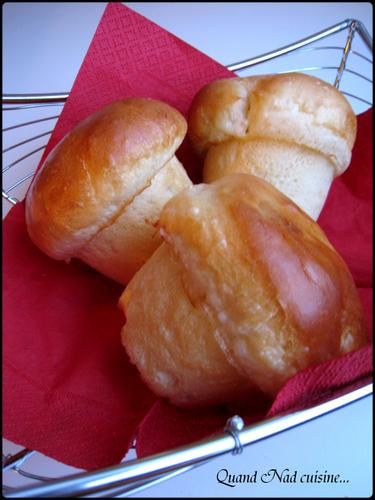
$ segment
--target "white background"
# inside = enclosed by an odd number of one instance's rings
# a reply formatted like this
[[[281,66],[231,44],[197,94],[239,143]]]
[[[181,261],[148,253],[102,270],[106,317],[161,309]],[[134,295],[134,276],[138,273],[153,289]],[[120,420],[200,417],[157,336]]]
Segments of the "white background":
[[[129,2],[125,4],[225,65],[270,51],[293,42],[349,18],[356,18],[364,23],[368,31],[372,34],[372,7],[370,3],[353,2],[349,3],[299,3],[198,3],[143,3]],[[3,93],[65,91],[70,89],[84,57],[106,4],[89,3],[8,3],[3,6],[3,62],[4,68]]]
[[[332,496],[366,497],[372,494],[372,424],[371,397],[347,408],[296,429],[249,447],[238,457],[227,456],[161,485],[137,494],[136,496],[237,496],[255,497]],[[128,2],[127,5],[207,54],[226,65],[270,51],[293,42],[349,18],[354,18],[362,21],[372,37],[372,5],[367,3],[142,3]],[[106,3],[5,3],[3,7],[3,93],[32,93],[69,92],[105,7]],[[301,473],[339,473],[349,483],[308,485],[271,483],[267,485],[258,483],[230,488],[217,483],[216,472],[224,467],[234,473],[248,474],[255,471],[264,472],[272,468],[297,470]],[[33,458],[25,468],[47,475],[65,474],[70,469],[40,456]],[[37,164],[38,154],[32,156],[29,164],[7,172],[4,184],[14,175],[21,175]],[[345,83],[362,96],[366,91],[361,81],[347,79]],[[15,485],[25,481],[7,473],[7,483]],[[4,451],[9,452],[17,448],[5,441]],[[3,160],[8,162],[14,159],[9,153]],[[8,113],[4,118],[5,122],[13,122]],[[305,56],[295,64],[306,64]],[[318,76],[331,78],[329,71]],[[4,144],[11,139],[5,133]],[[368,66],[360,70],[368,72]],[[22,191],[16,195],[22,197]]]

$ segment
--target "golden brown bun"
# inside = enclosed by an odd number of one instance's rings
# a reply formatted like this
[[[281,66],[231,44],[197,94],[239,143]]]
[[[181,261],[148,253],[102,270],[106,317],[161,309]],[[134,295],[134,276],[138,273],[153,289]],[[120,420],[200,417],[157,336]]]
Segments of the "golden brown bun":
[[[236,399],[246,394],[249,388],[244,378],[228,361],[216,341],[214,326],[201,308],[194,306],[184,288],[182,267],[168,245],[164,243],[156,251],[128,285],[120,299],[120,305],[126,313],[127,321],[122,331],[122,340],[132,362],[137,365],[144,380],[151,389],[160,396],[169,398],[175,405],[188,406],[192,403],[197,404],[212,404],[226,400]]]
[[[324,156],[311,149],[295,144],[262,138],[249,140],[231,140],[210,148],[207,154],[204,169],[204,178],[206,182],[211,182],[224,176],[236,173],[246,172],[262,178],[267,181],[291,199],[316,221],[322,209],[322,200],[326,200],[334,175],[331,162]]]
[[[222,176],[237,172],[244,172],[259,176],[271,183],[294,201],[312,217],[316,220],[323,206],[333,178],[343,173],[350,163],[352,149],[356,135],[356,117],[346,99],[337,89],[317,78],[299,73],[240,78],[215,81],[202,89],[193,100],[189,116],[189,135],[194,148],[205,159],[204,180],[209,183]]]
[[[112,224],[101,229],[78,253],[78,257],[103,274],[121,283],[127,283],[135,273],[147,260],[162,242],[162,238],[155,226],[158,221],[160,212],[166,202],[181,190],[191,184],[189,179],[182,165],[174,155],[155,175],[146,186],[123,210],[116,220]]]
[[[125,283],[161,243],[154,225],[166,200],[191,183],[185,171],[174,155],[186,133],[186,121],[180,113],[166,104],[155,100],[143,98],[133,98],[111,103],[78,124],[50,153],[35,178],[26,198],[26,219],[29,235],[36,245],[52,258],[69,261],[72,257],[78,257],[113,279]]]
[[[361,304],[353,280],[347,266],[331,245],[318,225],[291,201],[266,181],[248,174],[232,174],[212,183],[197,185],[184,190],[169,201],[162,211],[159,224],[166,245],[156,253],[133,279],[122,297],[122,303],[127,319],[123,332],[123,341],[132,361],[155,392],[178,403],[189,399],[191,404],[211,401],[206,389],[212,387],[214,396],[227,399],[227,387],[236,382],[228,371],[228,362],[251,385],[273,397],[289,377],[300,370],[356,349],[368,342]],[[215,373],[220,373],[216,383],[230,379],[230,384],[224,383],[222,392],[215,394]],[[206,367],[206,362],[215,351],[215,369]],[[226,361],[220,356],[217,348],[221,349]],[[238,376],[239,389],[244,386]]]

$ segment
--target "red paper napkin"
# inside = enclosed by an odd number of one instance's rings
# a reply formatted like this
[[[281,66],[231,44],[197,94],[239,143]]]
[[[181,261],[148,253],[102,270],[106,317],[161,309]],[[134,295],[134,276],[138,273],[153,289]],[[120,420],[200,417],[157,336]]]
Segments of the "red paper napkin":
[[[221,430],[229,414],[240,413],[249,422],[273,414],[292,410],[314,402],[335,392],[364,381],[372,369],[369,347],[300,374],[287,383],[274,402],[259,401],[252,407],[245,400],[241,407],[226,407],[197,411],[183,411],[156,399],[141,382],[136,369],[130,364],[120,343],[119,332],[124,320],[116,304],[122,288],[77,261],[69,265],[49,259],[32,244],[26,233],[23,203],[11,210],[3,224],[3,331],[3,430],[6,438],[76,467],[90,469],[106,466],[118,462],[126,452],[134,434],[138,431],[138,454],[144,455],[192,441]],[[47,148],[46,153],[78,122],[109,101],[130,96],[148,96],[166,101],[186,114],[193,96],[203,85],[215,79],[234,76],[222,66],[154,24],[120,4],[108,4]],[[372,276],[369,235],[372,222],[371,136],[371,116],[369,112],[359,118],[359,145],[354,152],[352,166],[334,185],[320,222],[351,267],[369,316],[371,311]],[[178,153],[194,180],[199,179],[200,169],[186,141]]]
[[[3,430],[6,438],[71,465],[86,469],[101,467],[118,462],[126,452],[138,425],[156,399],[141,382],[136,369],[129,363],[120,342],[119,333],[124,320],[116,304],[123,289],[76,261],[69,265],[51,260],[34,247],[26,234],[23,203],[10,210],[3,224],[3,309],[4,313],[3,360]],[[108,4],[44,155],[78,122],[105,104],[117,99],[133,96],[151,97],[165,101],[186,114],[193,96],[201,87],[213,79],[233,76],[225,68],[151,22],[120,4]],[[199,175],[193,156],[186,144],[178,153],[185,165],[189,165],[192,177]]]

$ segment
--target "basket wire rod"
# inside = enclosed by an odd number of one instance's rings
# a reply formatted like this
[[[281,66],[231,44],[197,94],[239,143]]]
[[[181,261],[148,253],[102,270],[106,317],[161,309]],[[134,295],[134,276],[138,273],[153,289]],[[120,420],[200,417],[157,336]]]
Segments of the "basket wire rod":
[[[342,31],[346,29],[355,22],[355,27],[370,51],[372,52],[372,39],[365,27],[360,21],[350,19],[346,20],[318,33],[300,40],[292,44],[283,47],[275,51],[268,52],[259,56],[238,62],[227,65],[226,68],[232,71],[238,71],[253,66],[289,53],[297,50],[309,44],[331,35]],[[31,104],[60,102],[65,102],[69,95],[69,92],[59,92],[61,93],[29,94],[4,94],[2,97],[2,104]],[[372,62],[364,56],[356,53],[370,62]]]
[[[359,57],[360,57],[368,62],[372,64],[373,61],[369,58],[358,52],[354,50],[351,50],[350,53]]]
[[[165,481],[206,463],[207,461],[196,464],[192,464],[178,469],[169,473],[163,474],[154,478],[145,480],[137,481],[125,487],[123,485],[119,487],[113,488],[107,491],[97,493],[93,493],[88,496],[82,495],[82,498],[93,498],[108,497],[109,494],[112,498],[123,498],[140,491]],[[33,474],[20,469],[21,464],[35,453],[25,449],[18,453],[17,455],[23,454],[20,458],[16,459],[16,456],[6,457],[7,461],[11,457],[14,459],[2,471],[12,469],[17,473],[25,477],[43,482],[47,482],[58,478],[47,477]],[[4,491],[17,489],[13,487],[3,486]]]
[[[356,28],[361,37],[368,48],[371,52],[372,54],[373,48],[373,42],[372,38],[363,23],[357,20],[352,19],[354,20],[351,21],[356,22]]]
[[[3,132],[11,130],[25,126],[30,125],[41,122],[59,118],[59,114],[55,116],[47,117],[35,120],[29,121],[30,122],[25,122],[15,125],[2,129]]]
[[[371,106],[372,106],[372,102],[366,100],[360,97],[345,91],[341,90],[340,91],[341,93],[350,97],[358,100],[362,102]]]
[[[108,490],[102,491],[98,493],[92,493],[88,495],[80,495],[80,498],[100,498],[104,497],[119,498],[124,498],[129,496],[161,483],[172,478],[196,468],[204,464],[209,462],[209,460],[206,460],[199,463],[193,464],[179,468],[170,472],[162,474],[150,479],[137,481],[133,482],[130,486],[122,486]]]
[[[373,80],[372,79],[367,77],[361,73],[358,72],[351,69],[345,68],[344,67],[344,71],[348,72],[349,73],[353,74],[367,81],[372,84],[373,82]]]
[[[142,459],[133,460],[124,464],[120,464],[97,471],[80,473],[46,483],[42,486],[35,486],[18,489],[8,494],[8,498],[33,497],[75,496],[79,494],[102,491],[111,487],[128,484],[138,480],[150,478],[191,464],[200,462],[232,451],[238,447],[232,436],[226,433],[214,439],[209,438],[192,445],[182,447]],[[372,394],[373,387],[371,383],[360,388],[316,406],[287,415],[272,418],[254,425],[246,427],[237,435],[242,446],[259,441],[317,418],[350,404]]]
[[[21,179],[19,180],[10,187],[5,191],[6,194],[9,194],[13,189],[34,176],[35,172],[32,172],[32,173],[25,176]],[[4,191],[2,192],[4,193]]]
[[[46,144],[42,146],[19,158],[11,163],[7,165],[2,169],[2,173],[6,172],[8,170],[25,159],[34,154],[40,151],[45,149],[46,145]]]
[[[342,57],[335,80],[334,85],[338,90],[340,83],[341,79],[346,66],[348,55],[350,51],[352,42],[357,28],[357,22],[353,20],[350,25],[349,28],[349,33],[346,42]]]
[[[17,466],[13,467],[13,469],[18,474],[28,478],[37,480],[43,482],[47,482],[51,480],[52,480],[52,478],[34,474],[23,470],[23,469],[20,468],[20,466]]]
[[[310,71],[324,69],[331,69],[338,70],[340,66],[313,66],[315,67],[297,68],[291,70],[281,71],[277,73],[292,73],[298,71]],[[296,50],[296,53],[312,51],[312,50],[329,49],[339,49],[343,51],[345,49],[342,47],[330,47],[311,47],[303,49]],[[343,70],[354,74],[363,79],[371,83],[373,82],[371,79],[353,70],[347,68]],[[350,50],[350,53],[362,58],[366,60],[367,62],[372,63],[371,59],[356,51]],[[22,108],[4,108],[4,111],[10,110],[23,109],[29,109],[33,107],[39,107],[48,106],[48,104],[44,104],[39,106],[26,106]],[[28,125],[33,122],[26,122],[16,126]],[[53,97],[50,98],[58,97],[58,94],[49,94]],[[36,95],[30,96],[31,99],[37,99]],[[47,119],[58,118],[58,116],[55,116]],[[9,128],[2,131],[10,130],[11,127]],[[368,104],[372,104],[369,102],[364,100]],[[17,96],[13,95],[12,98]],[[291,55],[290,53],[285,55]],[[62,101],[60,104],[63,105]],[[5,152],[6,150],[2,151]]]
[[[10,107],[6,104],[4,105],[8,107],[4,107],[3,106],[2,111],[8,111],[23,110],[27,110],[35,108],[52,107],[61,106],[65,103],[63,101],[59,102],[53,103],[45,102],[47,103],[33,104],[26,104],[18,106],[12,106]]]
[[[295,50],[333,34],[340,32],[348,28],[354,20],[348,19],[346,20],[318,33],[300,40],[292,44],[283,47],[275,51],[268,52],[259,56],[229,65],[227,68],[232,71],[238,71],[254,65],[259,64]]]
[[[34,136],[10,146],[2,150],[2,153],[5,153],[13,149],[25,144],[29,142],[31,142],[39,138],[43,137],[52,133],[52,130],[51,130],[44,133]]]
[[[34,450],[24,449],[23,449],[16,453],[16,454],[4,457],[2,466],[2,470],[3,472],[21,465],[26,459],[32,456],[35,452]]]
[[[58,103],[66,100],[69,94],[65,92],[60,92],[56,93],[20,94],[4,94],[2,97],[2,104],[30,104],[46,103],[50,103],[54,102]]]
[[[285,54],[285,57],[289,57],[294,55],[297,54],[314,51],[323,50],[336,50],[343,51],[345,47],[337,46],[314,46],[310,47],[304,47],[297,49],[296,49],[291,53]]]
[[[296,49],[293,53],[285,54],[285,57],[289,57],[294,55],[313,51],[326,50],[339,50],[342,52],[344,51],[344,47],[338,46],[314,46],[310,47],[305,47],[298,49]],[[354,55],[363,59],[372,64],[372,60],[361,53],[357,51],[351,49],[350,54]]]
[[[11,491],[15,489],[16,488],[12,487],[9,486],[4,485],[2,486],[3,492],[7,492]]]
[[[2,197],[13,205],[15,205],[20,202],[19,201],[17,198],[13,197],[8,194],[3,190],[2,191]]]
[[[304,67],[286,70],[280,71],[276,73],[279,74],[284,74],[296,72],[309,71],[324,70],[322,69],[333,70],[337,70],[340,68],[336,66],[313,66],[311,67]],[[369,82],[369,83],[373,83],[372,79],[369,78],[362,74],[350,69],[346,68],[345,67],[343,71],[353,74]]]

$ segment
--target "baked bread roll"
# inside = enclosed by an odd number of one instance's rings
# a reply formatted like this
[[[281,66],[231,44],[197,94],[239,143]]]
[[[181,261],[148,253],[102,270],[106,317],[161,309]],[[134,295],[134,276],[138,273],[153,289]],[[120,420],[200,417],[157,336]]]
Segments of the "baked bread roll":
[[[257,389],[273,397],[286,381],[300,370],[323,362],[363,346],[367,341],[366,327],[361,304],[351,274],[318,225],[289,199],[267,182],[250,174],[232,174],[210,184],[200,184],[184,190],[169,201],[162,211],[159,224],[165,242],[134,277],[119,300],[127,320],[122,332],[122,340],[131,360],[138,368],[145,382],[158,394],[177,404],[192,405],[227,401],[232,396]]]
[[[333,179],[344,172],[349,165],[356,134],[356,117],[345,97],[334,87],[317,78],[299,73],[229,79],[216,81],[203,88],[194,98],[189,115],[189,134],[193,147],[205,159],[203,177],[205,182],[211,182],[225,175],[237,172],[249,173],[264,178],[289,197],[316,221],[320,214]]]
[[[251,392],[246,380],[235,367],[229,363],[215,338],[215,325],[200,306],[196,307],[186,292],[183,280],[183,268],[168,244],[163,243],[130,282],[121,297],[119,302],[126,315],[127,323],[122,332],[123,341],[131,360],[137,365],[147,385],[158,395],[168,398],[175,404],[188,407],[192,400],[196,404],[213,404],[237,399]]]
[[[183,167],[174,154],[186,135],[187,125],[184,117],[176,110],[164,103],[152,99],[140,98],[131,98],[109,104],[79,123],[50,153],[36,176],[26,197],[26,221],[29,234],[34,243],[53,259],[69,261],[73,257],[81,259],[100,272],[125,285],[135,273],[162,242],[157,230],[154,226],[166,201],[191,183]]]

